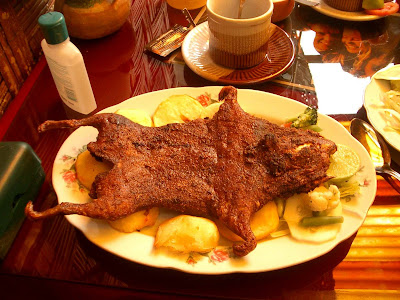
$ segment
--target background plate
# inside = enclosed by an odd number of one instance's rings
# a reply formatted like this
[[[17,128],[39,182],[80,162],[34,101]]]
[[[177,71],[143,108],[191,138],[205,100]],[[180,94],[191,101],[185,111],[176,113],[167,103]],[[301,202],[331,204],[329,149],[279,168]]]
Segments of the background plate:
[[[321,0],[319,4],[313,7],[315,10],[323,14],[333,18],[351,21],[369,21],[379,19],[383,17],[381,16],[369,15],[361,11],[362,12],[350,12],[338,10],[334,8],[331,7],[322,0]]]
[[[389,108],[382,102],[385,92],[390,91],[390,81],[381,79],[374,78],[379,74],[379,72],[372,76],[371,81],[366,88],[364,96],[364,106],[367,112],[367,116],[372,125],[384,138],[388,143],[398,151],[400,151],[400,133],[387,127],[387,123],[385,117],[380,111],[384,108]],[[396,65],[385,69],[385,70],[394,68],[399,70],[398,77],[400,79],[400,66]]]

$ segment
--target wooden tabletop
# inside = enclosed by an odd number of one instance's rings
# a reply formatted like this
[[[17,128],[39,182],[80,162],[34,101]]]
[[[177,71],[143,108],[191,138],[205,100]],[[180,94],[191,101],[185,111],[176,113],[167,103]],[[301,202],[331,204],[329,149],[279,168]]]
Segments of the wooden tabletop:
[[[174,299],[214,298],[243,299],[288,298],[295,297],[331,299],[336,296],[400,298],[400,194],[381,177],[377,176],[378,188],[375,200],[362,227],[350,238],[339,244],[331,251],[313,260],[281,270],[251,274],[231,274],[212,276],[189,274],[174,270],[148,267],[122,259],[94,245],[62,216],[34,222],[25,219],[18,234],[0,267],[0,288],[6,299],[18,297],[68,299],[87,296],[111,299],[133,296],[143,299],[156,299],[163,297]],[[307,7],[297,5],[289,18],[276,24],[288,33],[295,47],[296,55],[292,66],[284,73],[270,81],[237,87],[260,90],[284,96],[319,108],[320,112],[330,115],[347,127],[354,116],[367,120],[363,105],[363,93],[373,73],[391,63],[399,63],[400,19],[392,17],[366,22],[350,22],[329,18]],[[128,21],[116,33],[97,40],[85,40],[71,39],[82,52],[98,106],[96,112],[134,96],[158,90],[176,87],[222,85],[202,79],[186,66],[179,50],[163,59],[144,51],[145,45],[177,23],[187,25],[184,16],[161,0],[148,1],[133,1]],[[0,122],[0,141],[24,141],[30,144],[41,160],[47,177],[35,201],[35,207],[40,211],[57,204],[57,198],[52,186],[51,173],[56,153],[72,131],[51,131],[38,135],[37,126],[48,119],[59,120],[71,117],[63,107],[45,59],[42,57],[18,95],[12,102]],[[324,40],[332,38],[327,32],[337,36],[352,30],[360,33],[363,45],[371,46],[370,56],[361,61],[359,56],[339,51],[344,45],[330,45],[324,50]],[[390,148],[395,160],[399,161],[399,152]],[[195,16],[199,10],[190,12]]]

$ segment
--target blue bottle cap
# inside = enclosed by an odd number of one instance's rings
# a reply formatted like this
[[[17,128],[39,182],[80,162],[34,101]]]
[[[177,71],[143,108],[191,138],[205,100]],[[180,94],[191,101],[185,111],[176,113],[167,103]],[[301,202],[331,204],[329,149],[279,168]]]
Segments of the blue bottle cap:
[[[42,30],[44,37],[48,44],[58,44],[64,41],[69,37],[68,32],[63,14],[59,12],[49,12],[39,17],[38,22]]]

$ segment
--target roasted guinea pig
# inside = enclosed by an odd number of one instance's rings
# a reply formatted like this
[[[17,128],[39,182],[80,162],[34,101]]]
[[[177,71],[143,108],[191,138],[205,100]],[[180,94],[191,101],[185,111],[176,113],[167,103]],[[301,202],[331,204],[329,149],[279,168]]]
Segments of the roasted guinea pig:
[[[163,207],[187,214],[217,219],[242,238],[245,242],[235,244],[233,248],[235,255],[245,256],[256,247],[256,240],[250,226],[250,216],[268,202],[277,197],[289,197],[295,193],[308,192],[330,178],[326,174],[330,161],[330,155],[336,151],[336,145],[315,132],[283,127],[244,112],[237,102],[237,90],[232,87],[225,87],[220,91],[219,99],[224,102],[212,119],[199,119],[181,124],[170,124],[159,127],[144,127],[116,114],[98,114],[81,120],[47,121],[38,128],[40,132],[52,129],[92,126],[99,130],[97,141],[88,144],[87,148],[94,156],[113,163],[113,169],[97,176],[90,192],[93,201],[83,204],[61,203],[54,207],[41,212],[34,211],[32,203],[28,203],[25,212],[30,219],[40,219],[60,214],[78,214],[94,218],[114,220],[150,207]]]

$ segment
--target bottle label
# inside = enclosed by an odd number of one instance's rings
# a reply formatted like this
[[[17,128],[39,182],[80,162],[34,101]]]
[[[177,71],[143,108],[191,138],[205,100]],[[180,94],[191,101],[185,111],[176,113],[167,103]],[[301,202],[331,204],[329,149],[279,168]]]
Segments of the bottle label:
[[[59,64],[55,61],[48,57],[46,58],[58,91],[63,101],[73,107],[76,105],[77,99],[73,86],[69,72],[68,68]]]

